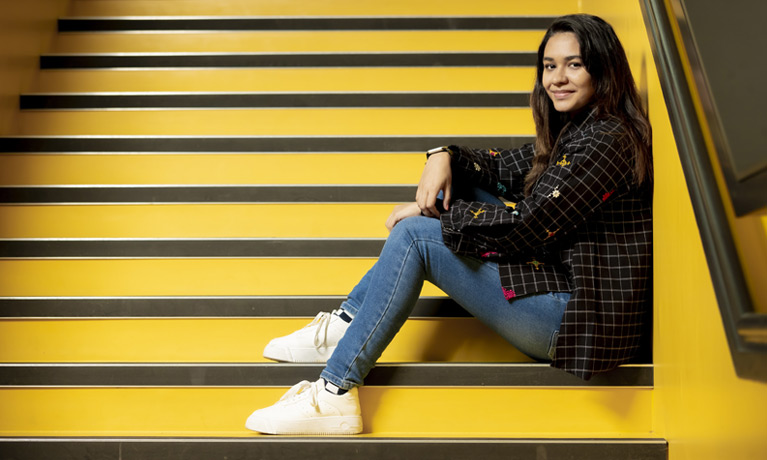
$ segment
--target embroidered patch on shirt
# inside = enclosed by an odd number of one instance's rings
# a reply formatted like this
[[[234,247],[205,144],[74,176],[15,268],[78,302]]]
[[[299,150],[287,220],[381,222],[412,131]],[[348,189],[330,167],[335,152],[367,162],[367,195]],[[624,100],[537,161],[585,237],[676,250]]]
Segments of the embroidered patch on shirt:
[[[481,167],[478,163],[474,162],[474,167],[476,171],[481,171]]]
[[[516,293],[512,290],[511,289],[507,289],[504,287],[502,287],[503,292],[506,299],[506,300],[510,300],[515,297],[516,297]]]
[[[498,255],[499,253],[491,251],[483,253],[482,253],[480,257],[483,258],[487,258]]]
[[[476,219],[480,216],[479,215],[486,212],[486,210],[482,209],[481,209],[477,211],[469,211],[474,215],[474,219]]]
[[[489,149],[489,154],[494,157],[500,154],[496,151],[492,149]]]
[[[533,265],[536,271],[540,269],[540,266],[545,265],[544,263],[540,262],[535,259],[531,260],[533,261],[527,262],[527,264]]]
[[[566,160],[567,154],[563,154],[562,159],[556,163],[558,165],[563,167],[571,164],[572,163]]]
[[[615,191],[615,189],[612,190],[606,193],[602,196],[602,200],[603,202],[607,201],[607,200]]]
[[[497,182],[497,187],[498,191],[502,194],[505,194],[507,190],[507,189],[504,185],[499,182],[498,184]]]
[[[553,237],[559,230],[560,229],[554,230],[556,231],[551,231],[547,229],[546,232],[547,232],[547,236],[546,239]]]
[[[558,190],[558,186],[547,196],[549,197],[558,198],[561,194],[562,193]]]

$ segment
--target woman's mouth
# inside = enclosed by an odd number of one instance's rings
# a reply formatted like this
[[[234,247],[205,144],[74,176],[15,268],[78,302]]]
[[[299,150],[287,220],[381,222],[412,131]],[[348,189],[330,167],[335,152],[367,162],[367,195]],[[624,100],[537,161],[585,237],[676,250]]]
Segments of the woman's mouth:
[[[573,94],[573,91],[551,91],[551,96],[556,99],[564,99]]]

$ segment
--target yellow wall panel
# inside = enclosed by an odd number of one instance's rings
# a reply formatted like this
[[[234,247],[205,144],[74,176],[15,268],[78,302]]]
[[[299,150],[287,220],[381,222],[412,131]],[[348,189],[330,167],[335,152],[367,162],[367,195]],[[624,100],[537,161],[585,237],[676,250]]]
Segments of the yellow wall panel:
[[[647,89],[651,119],[654,131],[653,142],[655,167],[654,236],[655,293],[654,332],[655,393],[654,428],[657,434],[669,440],[671,460],[719,460],[727,458],[750,460],[762,459],[767,451],[767,438],[764,434],[767,418],[767,384],[739,379],[735,374],[707,264],[685,182],[664,100],[639,7],[639,2],[615,2],[604,0],[583,0],[584,10],[604,17],[614,24],[626,47],[633,64],[647,65]]]

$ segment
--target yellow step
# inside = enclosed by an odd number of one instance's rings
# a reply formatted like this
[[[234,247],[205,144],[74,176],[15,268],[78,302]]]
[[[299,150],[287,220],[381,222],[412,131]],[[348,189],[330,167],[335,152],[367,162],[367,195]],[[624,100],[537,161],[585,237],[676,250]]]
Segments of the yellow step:
[[[536,0],[516,0],[512,2],[499,2],[495,0],[477,0],[470,2],[459,0],[422,0],[415,2],[408,0],[370,0],[362,2],[353,0],[328,0],[320,2],[286,2],[282,0],[227,0],[212,2],[204,0],[176,0],[171,2],[159,0],[112,0],[108,1],[79,0],[71,2],[71,16],[150,16],[159,15],[248,16],[439,16],[556,15],[579,12],[578,2],[574,0],[559,0],[555,2],[543,2]]]
[[[0,185],[57,185],[122,184],[367,184],[414,184],[418,182],[425,159],[423,151],[407,154],[228,154],[173,154],[119,155],[38,154],[0,155]]]
[[[144,91],[163,92],[173,91],[232,92],[285,91],[512,91],[532,91],[536,70],[531,67],[479,68],[452,68],[295,68],[187,69],[145,70],[132,69],[110,70],[46,70],[39,73],[35,91],[46,92],[140,92]]]
[[[183,295],[346,295],[374,263],[374,259],[278,259],[258,258],[254,259],[165,259],[67,260],[0,260],[0,297],[110,296]],[[426,296],[443,295],[439,289],[427,283],[421,293]]]
[[[262,357],[262,350],[272,338],[286,335],[305,326],[311,320],[306,318],[211,319],[98,319],[0,320],[0,362],[11,363],[38,362],[132,362],[241,363],[270,362]],[[408,321],[381,358],[380,362],[522,362],[532,361],[474,318],[441,318],[437,319],[413,319]]]
[[[160,33],[67,33],[58,35],[52,53],[115,53],[138,52],[304,52],[359,51],[363,52],[384,51],[536,51],[545,32],[537,30],[474,31],[463,30],[459,31],[279,31],[257,32],[208,32]]]
[[[359,391],[365,432],[369,436],[448,437],[502,436],[567,438],[572,437],[651,437],[652,390],[629,388],[540,389],[536,388],[399,388],[363,387]],[[244,429],[244,421],[253,410],[273,404],[287,389],[281,388],[93,388],[34,389],[0,388],[0,407],[13,417],[0,417],[0,436],[147,436],[250,437],[259,436]]]
[[[161,205],[70,205],[0,206],[0,238],[253,238],[293,238],[358,237],[381,238],[388,234],[384,224],[395,204],[165,204]]]
[[[276,135],[441,135],[521,135],[535,133],[530,108],[489,109],[450,109],[298,109],[162,110],[78,111],[29,111],[19,114],[20,135]]]

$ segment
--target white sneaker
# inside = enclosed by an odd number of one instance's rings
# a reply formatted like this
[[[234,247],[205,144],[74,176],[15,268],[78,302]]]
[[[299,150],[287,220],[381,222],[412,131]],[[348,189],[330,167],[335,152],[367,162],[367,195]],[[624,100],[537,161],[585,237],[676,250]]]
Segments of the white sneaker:
[[[362,421],[357,389],[356,387],[342,395],[336,395],[329,392],[324,389],[325,382],[321,379],[315,382],[302,381],[294,386],[276,403],[269,407],[255,411],[248,418],[245,425],[247,429],[267,434],[316,435],[343,435],[358,434],[362,432]]]
[[[350,324],[338,316],[343,311],[339,309],[331,313],[322,312],[317,315],[312,322],[303,328],[288,335],[271,340],[264,349],[263,356],[268,359],[285,362],[300,363],[324,363],[329,359]]]

